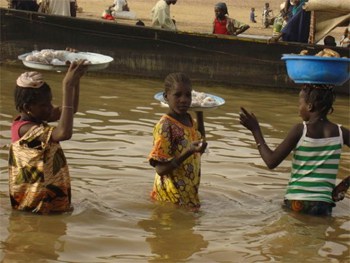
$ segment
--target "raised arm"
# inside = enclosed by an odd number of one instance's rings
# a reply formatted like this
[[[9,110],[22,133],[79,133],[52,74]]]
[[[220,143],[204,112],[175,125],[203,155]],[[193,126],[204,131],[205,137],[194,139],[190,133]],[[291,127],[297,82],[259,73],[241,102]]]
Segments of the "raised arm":
[[[73,96],[72,94],[73,100],[73,113],[76,113],[78,110],[79,103],[80,87],[80,79],[79,79],[76,84],[74,89],[73,90]],[[52,110],[51,115],[48,120],[48,122],[54,122],[59,120],[61,116],[62,110],[62,106],[54,106],[56,107]]]
[[[77,62],[72,62],[67,72],[62,84],[62,90],[63,96],[62,103],[61,112],[59,120],[57,127],[53,130],[51,139],[54,141],[61,141],[70,139],[72,135],[73,125],[73,114],[77,109],[79,97],[79,86],[80,79],[86,71],[87,67],[85,64],[86,60],[82,60]]]
[[[240,123],[245,127],[252,132],[260,154],[265,163],[270,170],[278,166],[290,153],[296,146],[298,142],[302,135],[303,128],[303,124],[298,124],[293,127],[288,134],[281,144],[277,146],[275,150],[270,149],[266,143],[259,124],[257,119],[253,113],[248,113],[245,108],[241,108],[240,119]]]

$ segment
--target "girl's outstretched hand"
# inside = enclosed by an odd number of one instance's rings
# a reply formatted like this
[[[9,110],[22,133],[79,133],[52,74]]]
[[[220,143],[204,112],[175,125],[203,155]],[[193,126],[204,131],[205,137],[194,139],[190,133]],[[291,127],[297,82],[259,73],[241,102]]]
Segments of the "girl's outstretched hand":
[[[245,108],[241,107],[241,112],[239,113],[240,119],[240,123],[249,130],[253,132],[254,131],[259,129],[259,123],[254,113],[249,113]]]
[[[67,72],[63,82],[66,86],[71,86],[75,87],[79,82],[81,77],[84,75],[87,70],[88,65],[88,61],[86,60],[79,60],[77,61],[73,61],[70,65]]]

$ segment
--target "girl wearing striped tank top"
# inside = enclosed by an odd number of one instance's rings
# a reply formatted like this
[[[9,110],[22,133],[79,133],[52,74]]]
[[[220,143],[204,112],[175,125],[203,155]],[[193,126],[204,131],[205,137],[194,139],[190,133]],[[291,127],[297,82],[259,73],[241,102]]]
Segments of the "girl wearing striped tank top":
[[[344,144],[350,147],[350,134],[349,130],[339,125],[330,122],[327,118],[327,114],[333,112],[333,103],[335,99],[335,95],[333,90],[334,86],[328,85],[317,85],[305,84],[299,94],[299,114],[303,122],[295,125],[289,132],[286,137],[282,142],[275,150],[270,149],[266,143],[262,134],[258,120],[253,113],[249,113],[246,109],[241,108],[240,117],[240,123],[252,132],[260,154],[268,168],[272,169],[276,167],[293,151],[291,174],[284,200],[284,205],[293,211],[305,213],[313,215],[330,215],[335,202],[343,199],[345,192],[349,189],[350,175],[346,178],[337,186],[335,186],[339,165],[342,147]]]

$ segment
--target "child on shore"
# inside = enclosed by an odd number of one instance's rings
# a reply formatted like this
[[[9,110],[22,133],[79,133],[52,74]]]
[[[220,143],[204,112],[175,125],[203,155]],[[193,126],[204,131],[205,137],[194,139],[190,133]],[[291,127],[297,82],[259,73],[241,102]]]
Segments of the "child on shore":
[[[255,20],[256,17],[255,12],[255,8],[252,7],[251,9],[250,16],[250,22],[255,23],[256,23],[256,18]]]
[[[270,26],[271,25],[273,25],[274,20],[272,8],[271,10],[268,2],[266,3],[265,3],[262,15],[263,20],[263,24],[265,27],[266,28]]]
[[[155,125],[153,133],[153,148],[149,156],[149,161],[151,166],[155,167],[156,172],[153,189],[151,196],[154,199],[163,202],[169,202],[196,210],[200,207],[200,203],[198,195],[201,173],[200,164],[201,154],[205,151],[207,144],[205,141],[205,133],[203,117],[203,112],[196,112],[197,116],[197,124],[188,112],[192,99],[192,87],[190,79],[185,75],[181,73],[171,73],[165,79],[165,90],[163,95],[168,104],[169,108],[168,113],[162,116],[159,122]]]
[[[214,10],[215,14],[215,18],[213,24],[213,34],[217,34],[228,35],[236,36],[244,32],[250,28],[250,26],[238,21],[238,20],[229,17],[228,14],[228,9],[226,3],[220,2],[215,5]]]
[[[292,162],[291,177],[289,181],[284,199],[285,206],[293,211],[306,213],[313,215],[330,215],[333,207],[335,206],[334,202],[343,199],[339,195],[338,191],[344,191],[344,186],[341,189],[335,188],[336,177],[337,175],[342,145],[344,144],[350,147],[350,134],[349,130],[328,120],[327,115],[333,111],[333,104],[335,96],[332,85],[317,85],[305,84],[301,90],[299,96],[299,114],[304,123],[297,124],[291,129],[287,136],[275,150],[270,149],[266,143],[262,134],[258,120],[253,113],[249,113],[243,108],[241,108],[240,117],[240,123],[252,132],[260,154],[267,166],[271,169],[276,167],[288,156],[291,151],[294,151]],[[349,178],[343,180],[348,182]]]
[[[70,139],[72,135],[73,123],[73,115],[78,109],[80,79],[86,71],[85,60],[72,62],[63,80],[62,87],[63,98],[61,107],[53,107],[51,90],[49,86],[43,79],[41,74],[37,72],[26,72],[19,76],[16,83],[15,96],[15,105],[20,114],[14,121],[11,128],[12,141],[9,154],[9,182],[10,198],[13,209],[43,214],[54,212],[66,212],[71,210],[71,192],[69,171],[65,157],[59,142]],[[47,122],[59,121],[57,127],[50,127]]]

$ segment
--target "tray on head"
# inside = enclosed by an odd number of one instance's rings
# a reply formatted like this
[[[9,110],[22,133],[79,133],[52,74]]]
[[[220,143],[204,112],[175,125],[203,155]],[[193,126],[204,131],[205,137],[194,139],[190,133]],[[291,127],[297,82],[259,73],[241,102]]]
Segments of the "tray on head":
[[[36,69],[56,71],[64,71],[68,69],[70,63],[74,61],[84,59],[88,61],[88,70],[91,71],[101,70],[107,68],[109,64],[113,61],[112,57],[100,54],[87,52],[73,52],[62,50],[55,50],[45,49],[47,50],[34,51],[20,55],[18,57],[26,67]]]
[[[210,98],[210,101],[214,103],[207,104],[203,103],[200,106],[197,99],[197,101],[192,100],[192,104],[190,108],[191,111],[205,111],[215,109],[225,104],[225,100],[222,98],[211,94],[205,93],[200,93],[196,92],[191,94],[193,99],[194,95],[199,94],[205,99],[206,98]],[[164,98],[163,93],[164,92],[159,92],[155,94],[154,98],[159,101],[160,101],[161,105],[161,106],[168,107],[168,105]],[[193,105],[194,101],[197,104]]]
[[[287,72],[290,78],[296,83],[319,84],[325,84],[341,86],[343,84],[349,79],[350,75],[349,69],[350,67],[350,58],[325,57],[304,55],[284,54],[281,59],[286,62]]]

